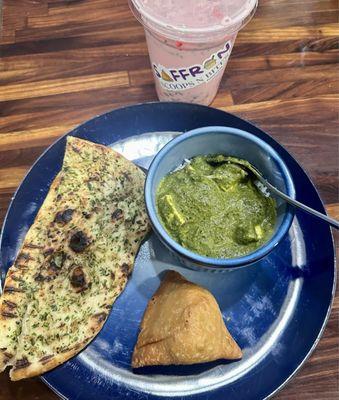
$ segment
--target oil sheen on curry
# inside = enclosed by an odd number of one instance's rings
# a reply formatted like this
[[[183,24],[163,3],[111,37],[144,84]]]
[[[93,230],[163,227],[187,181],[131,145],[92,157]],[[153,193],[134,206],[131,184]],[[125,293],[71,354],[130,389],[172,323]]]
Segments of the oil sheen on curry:
[[[171,237],[184,247],[201,255],[216,258],[231,258],[245,255],[255,250],[265,243],[272,235],[276,219],[276,205],[273,198],[265,196],[254,183],[255,178],[239,165],[231,162],[229,157],[221,155],[195,156],[181,168],[165,176],[160,183],[156,194],[157,210],[163,225]]]

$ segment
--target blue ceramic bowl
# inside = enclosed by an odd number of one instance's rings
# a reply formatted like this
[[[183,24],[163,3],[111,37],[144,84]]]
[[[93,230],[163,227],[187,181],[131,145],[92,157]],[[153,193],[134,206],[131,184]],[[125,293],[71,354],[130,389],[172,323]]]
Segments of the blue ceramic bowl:
[[[222,153],[247,160],[257,168],[270,183],[293,198],[295,198],[295,187],[289,171],[284,162],[275,150],[269,145],[254,135],[241,130],[229,127],[221,127],[214,126],[196,129],[185,133],[172,140],[161,149],[155,157],[150,166],[145,185],[145,198],[147,211],[152,225],[155,232],[168,249],[177,255],[185,266],[192,269],[226,270],[253,264],[268,254],[282,239],[289,229],[293,218],[293,210],[286,202],[275,196],[277,207],[277,221],[273,235],[263,246],[245,256],[233,258],[213,258],[200,255],[185,248],[172,239],[163,226],[159,218],[156,207],[156,190],[162,178],[181,164],[185,160],[198,155],[217,154]]]

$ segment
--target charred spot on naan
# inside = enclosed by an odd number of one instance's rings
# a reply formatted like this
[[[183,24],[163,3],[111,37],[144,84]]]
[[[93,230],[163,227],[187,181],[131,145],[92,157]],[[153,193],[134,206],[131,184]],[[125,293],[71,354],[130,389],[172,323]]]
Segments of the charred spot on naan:
[[[9,360],[13,358],[15,356],[11,353],[9,353],[5,351],[3,351],[3,354],[7,360]]]
[[[67,258],[67,254],[63,251],[55,251],[52,249],[50,249],[42,266],[38,272],[33,277],[36,282],[50,281],[56,278],[60,273],[65,264]]]
[[[29,261],[34,261],[34,259],[29,253],[25,252],[21,252],[18,256],[16,260],[17,263],[19,261],[25,263]]]
[[[4,291],[2,292],[9,294],[19,293],[23,292],[23,289],[17,287],[9,286],[5,286]]]
[[[90,219],[92,215],[93,214],[86,211],[83,211],[82,214],[85,219]]]
[[[78,266],[75,266],[71,272],[70,277],[70,283],[75,292],[78,293],[85,291],[91,285],[87,281],[86,275],[82,267]]]
[[[107,317],[107,313],[103,312],[95,314],[91,317],[95,319],[98,324],[102,323]]]
[[[27,243],[23,245],[23,248],[36,249],[42,249],[43,247],[42,245],[38,245],[31,243]]]
[[[91,320],[90,325],[92,330],[95,331],[99,328],[98,327],[102,326],[106,320],[108,315],[106,312],[100,312],[95,314],[94,314],[91,316]]]
[[[54,248],[50,247],[46,248],[43,252],[43,255],[46,257],[50,255],[55,251]]]
[[[7,308],[11,309],[15,309],[17,306],[17,304],[8,300],[3,300],[3,303],[6,307],[7,305]]]
[[[13,269],[17,269],[21,271],[27,271],[28,269],[28,265],[24,264],[15,263],[12,267]]]
[[[32,364],[28,361],[27,357],[23,357],[22,359],[18,359],[15,364],[13,370],[17,370],[19,369],[26,368],[30,365]]]
[[[11,312],[5,311],[1,311],[1,316],[7,318],[16,318],[19,316]]]
[[[54,221],[55,222],[58,224],[63,226],[69,223],[72,219],[74,211],[74,210],[69,208],[62,211],[57,212]]]
[[[132,266],[127,263],[123,263],[120,268],[122,275],[128,278],[131,275],[132,271]]]
[[[4,363],[6,363],[10,362],[10,361],[14,356],[15,355],[7,351],[7,348],[0,348],[0,359],[2,359]],[[2,357],[1,355],[2,353]]]
[[[69,243],[69,247],[76,253],[81,253],[85,251],[87,247],[91,244],[91,239],[84,231],[80,230],[74,233],[73,233],[70,239]]]
[[[51,279],[48,278],[50,277],[47,277],[41,274],[41,272],[37,272],[39,273],[36,273],[33,277],[36,282],[43,282]]]
[[[43,357],[39,360],[40,363],[44,365],[51,361],[54,357],[54,354],[49,354],[51,355],[47,355]]]
[[[112,222],[115,222],[123,220],[124,216],[123,210],[119,208],[117,208],[112,214],[111,216]]]

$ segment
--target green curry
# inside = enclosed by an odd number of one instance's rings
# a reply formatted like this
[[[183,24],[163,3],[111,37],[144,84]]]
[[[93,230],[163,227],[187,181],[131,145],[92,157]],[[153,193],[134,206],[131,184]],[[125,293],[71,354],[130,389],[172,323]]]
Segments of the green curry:
[[[252,176],[238,164],[230,162],[231,158],[220,155],[212,156],[198,156],[193,158],[184,167],[173,172],[164,177],[160,183],[156,195],[157,209],[162,223],[170,236],[184,247],[201,255],[217,258],[228,258],[246,255],[259,247],[269,239],[273,232],[276,219],[276,206],[273,198],[265,196],[257,187]]]

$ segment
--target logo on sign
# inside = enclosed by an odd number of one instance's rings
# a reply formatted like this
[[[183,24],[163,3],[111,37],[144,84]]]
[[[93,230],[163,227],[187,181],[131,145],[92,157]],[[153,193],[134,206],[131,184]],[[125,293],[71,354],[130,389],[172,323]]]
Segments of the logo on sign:
[[[212,55],[201,64],[191,66],[184,68],[167,68],[159,64],[153,64],[153,67],[155,75],[159,80],[163,88],[167,90],[177,91],[189,89],[201,84],[206,83],[213,79],[223,68],[230,54],[231,45],[227,42],[224,47]]]

